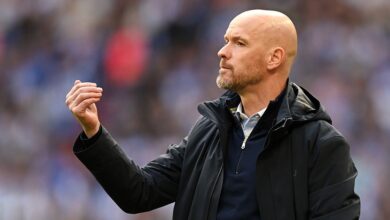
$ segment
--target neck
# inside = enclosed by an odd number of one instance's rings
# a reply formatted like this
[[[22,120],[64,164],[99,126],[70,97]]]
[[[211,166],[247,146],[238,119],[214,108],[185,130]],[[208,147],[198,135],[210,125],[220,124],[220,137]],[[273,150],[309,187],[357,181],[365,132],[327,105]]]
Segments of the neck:
[[[280,80],[270,80],[267,82],[261,82],[258,84],[248,86],[244,89],[238,92],[241,99],[242,107],[243,105],[243,110],[246,115],[251,116],[261,110],[267,107],[270,101],[275,100],[281,92],[282,92],[286,85],[286,81]]]

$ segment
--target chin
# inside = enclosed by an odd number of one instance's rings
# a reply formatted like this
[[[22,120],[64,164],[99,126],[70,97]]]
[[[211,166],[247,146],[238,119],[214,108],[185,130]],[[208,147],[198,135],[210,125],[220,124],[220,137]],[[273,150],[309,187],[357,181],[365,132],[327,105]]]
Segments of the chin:
[[[227,79],[220,74],[217,78],[216,80],[216,84],[218,87],[219,88],[229,90],[231,90],[233,85],[232,81]]]

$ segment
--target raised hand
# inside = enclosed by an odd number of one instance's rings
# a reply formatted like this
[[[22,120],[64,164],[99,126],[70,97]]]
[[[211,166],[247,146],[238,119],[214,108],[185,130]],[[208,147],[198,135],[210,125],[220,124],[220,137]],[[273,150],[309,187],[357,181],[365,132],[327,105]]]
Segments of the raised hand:
[[[81,82],[80,80],[76,80],[73,86],[66,96],[66,100],[65,102],[69,109],[78,121],[87,137],[90,138],[98,132],[100,126],[100,122],[98,116],[97,108],[95,103],[101,99],[102,95],[103,89],[99,87],[97,87],[96,83],[86,82]]]

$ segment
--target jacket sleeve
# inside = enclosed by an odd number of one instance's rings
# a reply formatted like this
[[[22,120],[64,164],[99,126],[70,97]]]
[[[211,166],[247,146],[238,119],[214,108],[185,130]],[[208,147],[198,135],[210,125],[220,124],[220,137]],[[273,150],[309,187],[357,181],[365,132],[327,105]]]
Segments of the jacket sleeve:
[[[165,205],[174,202],[177,192],[181,171],[183,157],[187,142],[186,137],[179,145],[172,145],[168,148],[167,152],[156,159],[148,163],[145,167],[141,168],[134,163],[121,149],[116,142],[103,126],[102,132],[99,136],[90,146],[86,146],[79,137],[76,141],[73,150],[78,159],[87,167],[104,189],[123,211],[130,213],[137,213],[151,210]]]
[[[309,206],[310,211],[309,215],[311,220],[354,220],[359,219],[360,211],[360,200],[358,196],[354,191],[354,187],[355,179],[357,175],[357,171],[350,156],[349,146],[344,137],[332,128],[328,127],[327,131],[323,133],[318,137],[316,146],[314,150],[309,170]]]

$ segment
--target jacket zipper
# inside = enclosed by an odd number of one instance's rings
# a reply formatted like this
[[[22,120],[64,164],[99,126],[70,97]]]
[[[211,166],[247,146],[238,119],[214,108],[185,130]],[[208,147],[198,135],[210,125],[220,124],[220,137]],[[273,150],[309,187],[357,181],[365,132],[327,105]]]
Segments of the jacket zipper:
[[[241,161],[244,149],[243,147],[242,150],[241,149],[240,154],[238,162],[236,166],[235,173],[236,175],[239,174],[239,169],[240,165],[239,167]]]
[[[246,137],[245,137],[241,146],[241,149],[244,150],[246,146],[246,143],[249,137],[250,136]]]
[[[244,151],[246,147],[246,143],[249,137],[250,136],[246,137],[245,137],[242,143],[241,147],[240,156],[239,154],[239,159],[236,166],[235,173],[236,175],[239,174],[239,169],[241,160],[243,156]]]
[[[237,163],[235,171],[234,171],[236,175],[239,174],[239,169],[241,160],[243,156],[244,151],[246,147],[247,140],[248,140],[250,135],[246,136],[248,137],[244,137],[244,139],[242,143],[241,148],[239,159]],[[275,128],[276,127],[272,127],[268,132],[268,134],[267,134],[264,146],[264,151],[267,148],[269,140],[270,137],[269,137],[272,132]],[[284,120],[282,125],[280,126],[283,127],[284,127],[287,121],[288,120]]]

